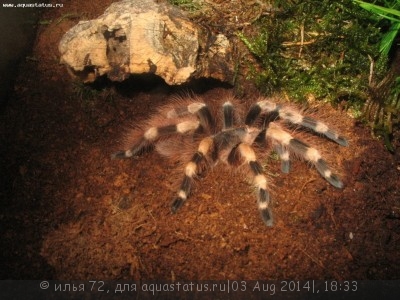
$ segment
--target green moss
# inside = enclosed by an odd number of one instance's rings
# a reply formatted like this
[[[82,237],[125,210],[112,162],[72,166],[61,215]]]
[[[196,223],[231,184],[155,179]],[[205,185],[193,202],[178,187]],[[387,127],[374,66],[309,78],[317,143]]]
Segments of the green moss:
[[[183,9],[187,11],[193,12],[197,11],[201,9],[201,6],[200,1],[196,0],[169,0],[169,4],[170,3],[173,5],[178,6]]]
[[[364,102],[367,97],[369,72],[372,60],[377,58],[381,34],[379,28],[375,27],[367,18],[366,12],[349,0],[334,1],[326,0],[319,1],[302,0],[278,1],[282,8],[280,13],[260,19],[257,23],[256,36],[246,36],[240,32],[239,36],[259,62],[261,69],[254,68],[252,75],[261,89],[267,93],[279,91],[287,93],[289,97],[300,101],[305,99],[310,95],[316,98],[330,101],[345,100],[353,104]]]

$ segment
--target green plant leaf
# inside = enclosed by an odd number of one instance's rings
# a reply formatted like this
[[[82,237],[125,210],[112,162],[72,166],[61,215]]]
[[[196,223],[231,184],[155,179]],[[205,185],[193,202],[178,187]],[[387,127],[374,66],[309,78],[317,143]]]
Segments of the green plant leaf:
[[[389,30],[382,38],[380,45],[380,49],[379,49],[382,54],[386,56],[388,55],[391,48],[395,39],[398,34],[400,30],[400,22],[398,23],[393,23]]]
[[[358,0],[352,0],[356,3],[359,4],[362,8],[382,17],[387,19],[393,22],[400,22],[400,11],[396,9],[392,8],[389,8],[381,6],[366,2]]]

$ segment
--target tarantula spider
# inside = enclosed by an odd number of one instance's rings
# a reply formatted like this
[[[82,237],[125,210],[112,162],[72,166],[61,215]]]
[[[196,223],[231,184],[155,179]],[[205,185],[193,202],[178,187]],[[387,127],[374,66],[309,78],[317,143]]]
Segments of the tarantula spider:
[[[221,101],[203,100],[199,98],[187,97],[177,99],[170,104],[164,106],[140,128],[134,130],[128,134],[129,142],[128,149],[114,153],[111,158],[127,158],[139,155],[154,146],[162,154],[166,154],[166,144],[175,145],[174,151],[182,151],[181,146],[176,146],[180,139],[186,139],[186,143],[196,143],[197,150],[193,151],[184,169],[184,176],[176,197],[171,206],[173,214],[182,206],[189,196],[195,178],[202,168],[221,162],[236,167],[245,167],[251,176],[257,192],[257,203],[262,219],[267,226],[273,226],[273,219],[271,211],[267,180],[262,166],[257,158],[258,153],[261,157],[268,155],[268,148],[275,151],[281,159],[281,171],[288,174],[290,167],[290,159],[293,154],[311,163],[317,170],[329,183],[337,188],[343,188],[341,180],[330,169],[318,150],[294,137],[284,129],[283,125],[302,127],[324,136],[333,141],[343,146],[348,146],[346,139],[338,134],[323,123],[301,114],[294,109],[277,104],[270,98],[261,98],[244,112],[244,105],[233,97],[226,97]]]

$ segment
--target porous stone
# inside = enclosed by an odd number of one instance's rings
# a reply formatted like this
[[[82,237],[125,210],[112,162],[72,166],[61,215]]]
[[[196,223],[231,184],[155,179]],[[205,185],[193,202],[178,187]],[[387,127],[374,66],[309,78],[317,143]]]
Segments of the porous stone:
[[[106,75],[111,81],[122,81],[132,74],[152,73],[162,77],[168,84],[175,85],[184,83],[193,78],[207,77],[229,82],[233,80],[234,63],[232,57],[232,46],[228,39],[222,34],[214,34],[208,29],[189,20],[181,10],[165,2],[157,3],[153,0],[123,0],[112,4],[97,20],[81,21],[64,35],[59,44],[59,49],[61,56],[61,63],[67,65],[70,73],[81,78],[84,82],[92,82],[99,76]]]

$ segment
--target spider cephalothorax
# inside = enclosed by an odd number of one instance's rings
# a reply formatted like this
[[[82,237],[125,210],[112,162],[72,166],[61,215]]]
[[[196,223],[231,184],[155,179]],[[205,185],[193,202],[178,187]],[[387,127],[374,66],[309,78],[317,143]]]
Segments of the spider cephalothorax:
[[[165,145],[169,140],[186,139],[186,143],[196,143],[197,150],[194,150],[191,157],[184,168],[184,177],[176,197],[171,206],[171,210],[174,214],[189,197],[193,181],[204,165],[211,166],[220,161],[231,166],[247,168],[256,188],[258,208],[265,224],[269,227],[273,224],[267,178],[257,156],[264,157],[269,150],[275,151],[281,159],[281,171],[288,174],[290,167],[290,158],[295,155],[311,163],[328,182],[338,188],[342,188],[343,184],[338,177],[330,169],[318,150],[292,136],[285,128],[285,124],[307,129],[324,136],[343,146],[348,146],[346,139],[339,135],[325,124],[312,118],[302,115],[297,111],[289,107],[281,106],[269,98],[260,98],[246,110],[244,104],[231,96],[221,100],[205,99],[190,97],[179,98],[164,106],[149,120],[129,134],[129,142],[128,149],[113,154],[112,158],[127,158],[139,155],[153,146],[161,153],[165,154]],[[180,151],[179,147],[175,147],[175,151]]]

